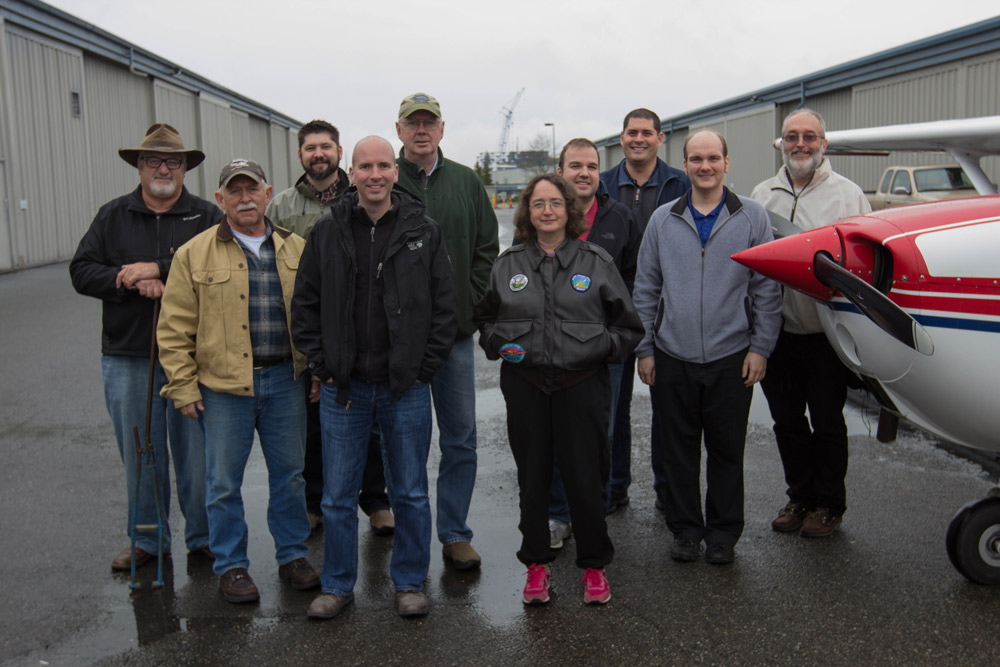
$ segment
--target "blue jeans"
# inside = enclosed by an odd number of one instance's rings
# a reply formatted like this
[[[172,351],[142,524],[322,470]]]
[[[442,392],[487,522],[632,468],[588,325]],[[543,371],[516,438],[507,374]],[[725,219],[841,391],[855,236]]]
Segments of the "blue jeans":
[[[570,523],[570,510],[562,477],[557,464],[554,464],[549,500],[549,518],[565,523]],[[613,436],[616,411],[621,383],[623,368],[622,364],[608,364],[611,395],[609,427],[609,442]],[[620,455],[612,448],[611,453],[611,472],[606,487],[606,504],[610,502],[611,490],[614,486],[616,466],[620,469],[623,465],[627,475],[631,462],[622,463],[616,461],[616,455]]]
[[[156,479],[161,495],[165,522],[168,518],[170,503],[169,460],[172,452],[180,508],[185,520],[185,540],[188,551],[198,550],[208,545],[209,527],[205,509],[205,463],[203,435],[196,422],[185,417],[167,400],[160,397],[160,389],[167,383],[163,370],[157,361],[154,374],[151,427],[151,440],[154,450]],[[128,504],[127,533],[131,535],[132,517],[135,506],[135,493],[138,480],[136,465],[137,458],[133,428],[137,426],[143,446],[149,366],[149,359],[104,355],[102,359],[102,374],[106,403],[125,470]],[[137,524],[155,524],[157,517],[153,476],[149,470],[144,470],[141,476]],[[136,546],[152,553],[157,552],[158,536],[154,533],[138,533],[136,537]],[[171,546],[171,532],[166,522],[164,533],[164,550],[169,553]]]
[[[290,362],[253,370],[253,397],[214,392],[200,385],[204,410],[199,417],[205,433],[207,471],[207,506],[210,530],[210,546],[216,558],[213,567],[218,576],[233,568],[249,566],[247,551],[248,535],[241,490],[246,465],[257,431],[268,472],[269,494],[267,520],[275,545],[277,563],[281,565],[307,555],[308,549],[304,543],[311,532],[305,505],[303,470],[305,450],[305,405],[302,398],[307,375],[293,379],[294,365]]]
[[[427,384],[413,384],[397,402],[391,402],[389,383],[368,383],[351,380],[350,385],[350,403],[347,407],[336,402],[338,390],[332,383],[322,383],[320,414],[323,439],[324,487],[322,506],[324,521],[324,556],[321,579],[322,592],[345,596],[351,594],[356,583],[358,564],[358,501],[373,425],[379,425],[389,499],[396,518],[390,572],[396,590],[422,590],[430,566],[431,513],[428,492],[427,461],[431,435],[430,390]]]
[[[442,544],[446,545],[458,542],[471,542],[473,533],[466,523],[477,471],[475,395],[475,362],[473,338],[469,336],[456,340],[447,360],[431,379],[431,386],[440,439],[441,454],[437,484],[437,533]]]

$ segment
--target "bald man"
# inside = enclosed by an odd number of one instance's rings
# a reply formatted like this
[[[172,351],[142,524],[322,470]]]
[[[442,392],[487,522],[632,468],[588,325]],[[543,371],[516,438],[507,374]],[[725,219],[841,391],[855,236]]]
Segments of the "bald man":
[[[390,571],[396,592],[396,609],[401,616],[423,616],[429,611],[423,584],[429,570],[431,523],[426,466],[431,436],[430,380],[448,357],[457,330],[457,296],[440,227],[426,215],[424,204],[395,187],[399,173],[391,145],[380,137],[367,137],[356,144],[349,173],[354,186],[311,230],[302,257],[292,305],[292,335],[296,348],[305,354],[314,379],[312,393],[320,399],[324,470],[324,559],[320,593],[306,612],[312,618],[333,618],[352,600],[357,574],[357,508],[369,437],[376,422],[382,434],[390,502],[397,516]]]
[[[743,530],[743,452],[753,385],[763,378],[781,326],[781,297],[779,285],[731,261],[730,255],[773,239],[769,218],[761,204],[733,193],[723,185],[730,161],[724,136],[709,130],[690,134],[684,145],[684,167],[692,187],[683,196],[657,209],[650,218],[639,253],[633,299],[647,334],[636,350],[640,380],[656,389],[651,398],[662,436],[652,445],[660,449],[667,481],[665,519],[675,538],[669,554],[675,561],[690,562],[699,558],[704,540],[706,561],[720,566],[734,561],[734,547]],[[702,435],[707,453],[707,490],[703,515],[700,485]]]

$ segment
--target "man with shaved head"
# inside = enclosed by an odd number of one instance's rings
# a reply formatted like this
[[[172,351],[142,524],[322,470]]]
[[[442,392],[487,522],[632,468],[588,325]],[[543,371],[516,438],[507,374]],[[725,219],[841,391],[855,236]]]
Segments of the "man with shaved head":
[[[754,384],[762,380],[781,325],[781,298],[778,284],[733,262],[730,255],[773,239],[769,217],[760,204],[731,192],[723,183],[730,162],[725,137],[713,130],[691,133],[684,145],[684,166],[692,187],[681,197],[657,209],[650,218],[639,253],[633,299],[647,334],[636,350],[640,380],[657,389],[652,395],[653,407],[661,428],[658,442],[666,474],[665,519],[675,539],[669,553],[676,562],[697,561],[705,541],[705,561],[718,565],[731,563],[744,526],[743,501],[743,459],[747,422]],[[707,489],[703,514],[700,484],[702,437],[707,455]]]
[[[295,347],[305,355],[314,379],[312,390],[320,399],[324,471],[324,559],[320,593],[306,612],[312,618],[333,618],[352,600],[357,576],[358,500],[370,434],[376,423],[381,431],[390,502],[397,516],[390,571],[396,592],[396,609],[401,616],[421,616],[429,612],[423,584],[429,570],[431,523],[426,466],[431,436],[430,380],[448,357],[457,329],[457,296],[440,227],[426,215],[424,204],[396,187],[398,169],[390,143],[373,135],[356,143],[349,172],[353,186],[311,230],[301,259],[292,306],[292,334]]]

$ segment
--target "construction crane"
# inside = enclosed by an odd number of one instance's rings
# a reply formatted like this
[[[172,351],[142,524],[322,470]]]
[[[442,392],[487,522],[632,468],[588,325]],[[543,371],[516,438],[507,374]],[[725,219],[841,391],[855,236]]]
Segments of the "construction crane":
[[[512,120],[514,109],[518,103],[525,89],[522,87],[507,106],[503,107],[500,112],[504,117],[498,148],[498,154],[505,154],[507,143],[512,124]]]

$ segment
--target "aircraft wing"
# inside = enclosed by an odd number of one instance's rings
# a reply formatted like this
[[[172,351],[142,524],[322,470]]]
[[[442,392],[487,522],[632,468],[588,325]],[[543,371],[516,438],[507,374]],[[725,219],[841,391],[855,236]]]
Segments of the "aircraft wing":
[[[998,188],[989,179],[981,168],[980,159],[988,155],[1000,155],[1000,116],[946,120],[828,132],[828,155],[884,154],[888,151],[945,151],[962,167],[980,194],[995,194]]]

